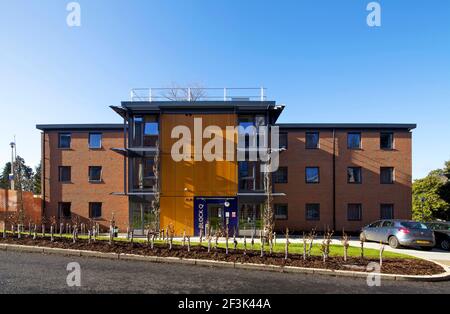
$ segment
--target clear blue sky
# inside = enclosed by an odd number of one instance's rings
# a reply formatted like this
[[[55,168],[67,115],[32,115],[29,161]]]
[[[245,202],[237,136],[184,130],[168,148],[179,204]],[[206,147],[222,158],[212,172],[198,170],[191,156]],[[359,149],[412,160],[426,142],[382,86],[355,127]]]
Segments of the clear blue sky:
[[[79,123],[120,122],[120,118],[107,107],[126,99],[132,87],[169,86],[173,81],[181,84],[198,83],[204,86],[266,86],[270,98],[288,106],[280,122],[383,122],[418,123],[418,128],[414,133],[414,177],[418,178],[441,166],[450,156],[450,1],[446,0],[382,0],[382,27],[377,29],[369,28],[366,23],[368,0],[323,1],[201,0],[80,0],[82,28],[69,28],[66,24],[66,0],[0,0],[0,103],[1,109],[0,164],[9,160],[9,143],[15,133],[18,144],[18,152],[33,166],[40,160],[40,133],[34,128],[37,123]]]

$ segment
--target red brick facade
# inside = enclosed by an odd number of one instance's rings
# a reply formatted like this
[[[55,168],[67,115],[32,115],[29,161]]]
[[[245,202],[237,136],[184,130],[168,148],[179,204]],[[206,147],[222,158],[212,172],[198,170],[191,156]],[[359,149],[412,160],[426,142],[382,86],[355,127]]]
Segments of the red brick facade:
[[[275,197],[274,204],[287,204],[287,220],[276,220],[276,229],[283,230],[288,226],[293,233],[315,228],[319,230],[330,228],[340,231],[358,231],[364,225],[379,219],[382,204],[394,205],[394,218],[411,219],[411,176],[412,168],[411,133],[409,128],[387,129],[394,134],[394,150],[384,150],[380,148],[380,133],[387,130],[374,127],[363,129],[330,128],[304,129],[300,127],[281,128],[281,132],[288,132],[288,148],[281,156],[280,166],[288,168],[288,184],[274,184],[275,192],[287,195]],[[57,130],[45,130],[43,134],[43,190],[45,202],[44,214],[48,217],[59,217],[58,204],[62,202],[71,203],[72,216],[85,220],[89,219],[89,203],[95,202],[102,203],[102,217],[96,220],[106,228],[113,213],[117,224],[123,232],[129,225],[129,207],[128,196],[118,196],[111,193],[124,191],[124,157],[110,149],[124,147],[124,131],[117,127],[112,130],[99,131],[95,129],[71,130],[66,127],[63,131]],[[319,149],[305,149],[305,134],[310,131],[320,132]],[[347,172],[348,167],[360,167],[362,171],[362,184],[348,184]],[[318,167],[320,171],[320,182],[316,184],[306,184],[305,167]],[[380,171],[381,167],[393,167],[395,176],[394,182],[390,184],[380,184]],[[347,148],[347,137],[349,132],[361,132],[361,149],[351,149]],[[90,166],[102,166],[102,181],[98,183],[90,183],[88,179],[88,170]],[[306,219],[306,204],[320,204],[320,219],[312,221]],[[89,132],[102,132],[102,149],[89,149]],[[348,220],[348,204],[358,204],[362,205],[361,218],[355,221]],[[58,148],[59,132],[71,132],[71,149]],[[71,166],[71,181],[66,183],[59,182],[59,166]]]
[[[122,196],[110,195],[114,192],[123,192],[123,183],[124,173],[123,158],[110,149],[123,146],[123,131],[119,130],[111,131],[95,131],[102,133],[102,149],[89,149],[88,140],[90,132],[86,130],[80,131],[71,131],[71,149],[58,149],[58,131],[46,131],[43,135],[44,140],[43,151],[43,159],[45,163],[43,169],[43,190],[45,202],[44,212],[47,217],[58,217],[58,203],[63,202],[71,203],[72,217],[78,216],[83,220],[89,219],[89,202],[102,202],[102,217],[96,221],[102,226],[108,227],[113,213],[118,226],[123,230],[128,226],[128,197]],[[102,181],[98,183],[90,183],[88,179],[89,166],[102,166]],[[71,166],[71,180],[67,183],[59,182],[59,166]]]
[[[275,203],[288,204],[288,220],[277,220],[277,229],[283,229],[288,227],[293,231],[309,230],[314,227],[319,230],[335,227],[336,231],[358,231],[364,225],[380,219],[380,204],[394,204],[394,219],[411,219],[412,199],[411,177],[412,169],[411,133],[407,130],[394,130],[394,150],[380,150],[380,135],[381,129],[357,130],[336,129],[333,144],[333,129],[316,129],[312,130],[292,129],[282,131],[288,132],[288,148],[281,156],[281,166],[288,167],[288,184],[275,184],[275,191],[284,193],[288,196],[275,198]],[[318,131],[320,135],[320,149],[305,149],[305,134],[309,131]],[[305,180],[305,167],[320,167],[320,184],[307,184]],[[361,150],[351,150],[347,148],[347,133],[356,131],[361,133]],[[362,167],[362,184],[348,184],[347,174],[348,167]],[[381,167],[394,167],[395,179],[393,184],[380,184],[380,171]],[[362,204],[362,216],[360,221],[349,221],[347,216],[348,204]],[[306,221],[306,204],[320,204],[320,221]],[[335,151],[335,194],[333,188],[333,151]],[[333,208],[335,208],[335,223],[333,217]]]

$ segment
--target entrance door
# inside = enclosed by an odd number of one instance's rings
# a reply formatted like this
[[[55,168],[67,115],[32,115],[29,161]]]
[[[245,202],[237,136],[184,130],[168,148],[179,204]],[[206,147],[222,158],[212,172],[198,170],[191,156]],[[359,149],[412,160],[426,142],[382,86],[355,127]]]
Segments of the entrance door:
[[[208,204],[208,220],[211,227],[211,231],[213,234],[217,231],[224,231],[225,229],[225,215],[224,206],[220,204]]]

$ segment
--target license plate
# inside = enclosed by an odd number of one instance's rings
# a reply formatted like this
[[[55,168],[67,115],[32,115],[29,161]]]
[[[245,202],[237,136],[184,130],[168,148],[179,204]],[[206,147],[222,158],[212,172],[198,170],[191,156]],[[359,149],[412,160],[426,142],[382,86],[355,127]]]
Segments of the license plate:
[[[418,244],[430,244],[430,242],[428,241],[417,241]]]

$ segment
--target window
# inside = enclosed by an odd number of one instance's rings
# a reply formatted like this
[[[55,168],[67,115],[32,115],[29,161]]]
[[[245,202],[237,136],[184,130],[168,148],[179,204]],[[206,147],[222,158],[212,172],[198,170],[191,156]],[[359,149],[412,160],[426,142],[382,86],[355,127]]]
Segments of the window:
[[[100,166],[90,166],[89,169],[89,181],[92,182],[100,182],[102,179],[102,167]]]
[[[71,182],[71,167],[65,166],[60,166],[59,169],[59,182]]]
[[[286,204],[275,204],[275,218],[278,220],[287,220],[288,218],[288,205]]]
[[[239,126],[238,143],[239,148],[244,149],[254,149],[258,147],[258,144],[260,142],[259,146],[267,146],[268,139],[266,134],[261,131],[261,128],[266,125],[266,120],[265,116],[259,115],[254,116],[252,115],[245,115],[243,116],[239,116],[238,125]]]
[[[359,133],[348,133],[348,140],[347,138],[348,145],[348,149],[361,149],[361,133],[357,132]]]
[[[395,223],[392,221],[384,221],[382,225],[383,228],[390,228],[395,226]]]
[[[100,133],[90,133],[89,136],[89,148],[92,149],[98,149],[102,148],[102,134]]]
[[[61,149],[70,149],[71,145],[71,134],[69,133],[60,133],[59,136],[59,140],[58,147]]]
[[[306,135],[306,149],[318,149],[319,147],[320,136],[318,132],[307,132]]]
[[[252,232],[255,230],[261,230],[263,223],[262,216],[263,208],[262,210],[263,204],[257,204],[245,203],[241,204],[239,212],[239,230],[252,230]]]
[[[394,205],[392,204],[381,204],[380,209],[380,219],[394,219]]]
[[[263,175],[261,171],[261,167],[260,163],[256,162],[245,161],[241,161],[239,164],[239,191],[259,191],[263,190]]]
[[[286,167],[281,167],[274,173],[273,178],[273,182],[279,184],[288,183],[288,168]]]
[[[373,223],[368,226],[368,228],[380,228],[382,224],[382,221],[378,221],[374,223]]]
[[[154,157],[150,157],[138,158],[132,158],[132,166],[133,170],[132,175],[132,184],[133,190],[144,191],[142,190],[149,191],[153,191],[156,181],[154,165],[155,166],[154,160],[155,161]]]
[[[381,184],[393,184],[394,182],[394,168],[390,167],[382,167],[380,170],[380,180]]]
[[[66,202],[62,202],[58,204],[58,209],[59,217],[65,219],[71,219],[71,203]]]
[[[318,184],[320,181],[320,172],[318,167],[307,167],[305,172],[306,174],[306,183],[311,184]]]
[[[159,137],[159,124],[157,116],[149,115],[144,116],[134,116],[132,122],[133,125],[132,130],[132,135],[131,142],[134,147],[156,147]]]
[[[306,204],[306,220],[309,221],[319,221],[320,219],[320,204]]]
[[[350,167],[349,166],[347,175],[348,181],[348,183],[355,184],[361,184],[362,182],[362,168],[360,167]]]
[[[280,133],[279,136],[279,147],[282,148],[287,149],[288,147],[288,133]]]
[[[102,203],[94,202],[96,203],[89,203],[89,217],[95,219],[97,219],[102,217]]]
[[[360,204],[348,204],[348,221],[361,221],[362,219],[362,205]]]
[[[391,132],[384,132],[380,134],[380,148],[386,150],[392,150],[394,147],[394,134]]]

